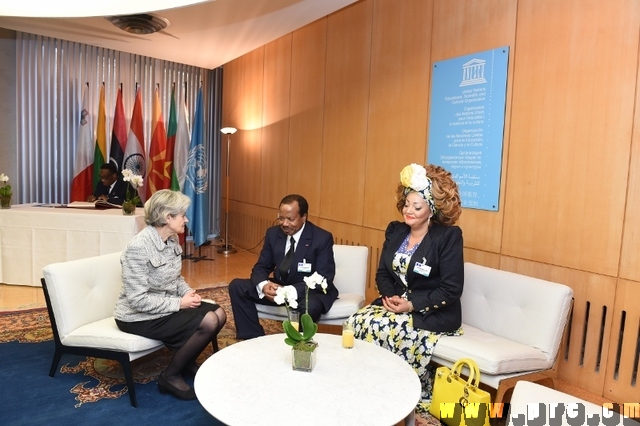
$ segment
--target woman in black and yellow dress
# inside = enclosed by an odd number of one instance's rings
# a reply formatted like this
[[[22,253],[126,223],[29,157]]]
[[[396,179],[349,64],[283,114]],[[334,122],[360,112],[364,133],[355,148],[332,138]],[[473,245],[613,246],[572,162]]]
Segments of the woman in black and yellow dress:
[[[464,279],[462,230],[455,224],[461,213],[461,207],[457,184],[453,180],[451,174],[440,166],[411,164],[402,170],[400,183],[397,189],[397,207],[405,222],[393,221],[388,225],[376,275],[376,282],[380,297],[350,317],[357,338],[374,343],[402,356],[414,369],[422,381],[422,397],[418,409],[422,411],[428,409],[432,392],[431,377],[428,367],[433,350],[441,335],[461,333],[461,297]]]

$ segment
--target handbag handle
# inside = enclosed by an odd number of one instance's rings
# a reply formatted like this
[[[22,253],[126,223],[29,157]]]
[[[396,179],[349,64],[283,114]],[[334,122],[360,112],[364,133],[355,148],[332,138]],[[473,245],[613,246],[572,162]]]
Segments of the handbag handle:
[[[480,372],[479,368],[474,360],[469,358],[461,358],[453,365],[452,369],[452,373],[459,377],[461,373],[462,369],[465,365],[469,368],[470,373],[467,382],[468,384],[477,388],[480,384]]]

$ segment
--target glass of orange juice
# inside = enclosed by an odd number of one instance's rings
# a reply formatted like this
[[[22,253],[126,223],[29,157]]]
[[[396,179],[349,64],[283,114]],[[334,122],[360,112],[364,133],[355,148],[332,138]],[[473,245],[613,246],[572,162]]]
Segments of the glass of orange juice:
[[[289,320],[292,326],[298,331],[300,331],[299,324],[299,320],[300,314],[298,311],[290,310],[289,313]]]
[[[353,348],[354,344],[354,330],[352,324],[347,320],[342,323],[342,348]]]

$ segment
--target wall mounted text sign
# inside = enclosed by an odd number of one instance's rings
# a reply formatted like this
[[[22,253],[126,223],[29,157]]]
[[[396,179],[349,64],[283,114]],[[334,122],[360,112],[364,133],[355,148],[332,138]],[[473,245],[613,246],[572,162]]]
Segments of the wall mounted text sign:
[[[493,211],[497,211],[499,201],[505,115],[509,46],[490,50],[438,62],[433,65],[431,93],[428,150],[428,163],[439,165],[451,172],[459,187],[463,207]]]

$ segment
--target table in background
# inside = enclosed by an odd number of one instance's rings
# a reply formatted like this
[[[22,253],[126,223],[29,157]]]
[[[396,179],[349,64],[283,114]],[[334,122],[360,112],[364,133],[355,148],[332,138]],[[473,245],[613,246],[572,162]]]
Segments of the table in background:
[[[9,209],[0,209],[0,282],[8,284],[39,286],[43,267],[51,263],[79,259],[123,250],[134,235],[145,227],[142,209],[137,209],[136,214],[131,216],[125,216],[120,209],[97,210],[93,209],[38,207],[31,205],[14,205]]]
[[[312,372],[293,371],[291,365],[291,347],[284,343],[285,334],[276,334],[243,341],[224,348],[205,361],[196,375],[194,385],[197,397],[202,406],[219,421],[229,425],[381,425],[388,426],[396,424],[412,413],[420,398],[421,386],[417,374],[402,358],[387,350],[367,342],[356,340],[353,350],[341,347],[341,336],[317,333],[314,338],[318,343],[316,365]]]

